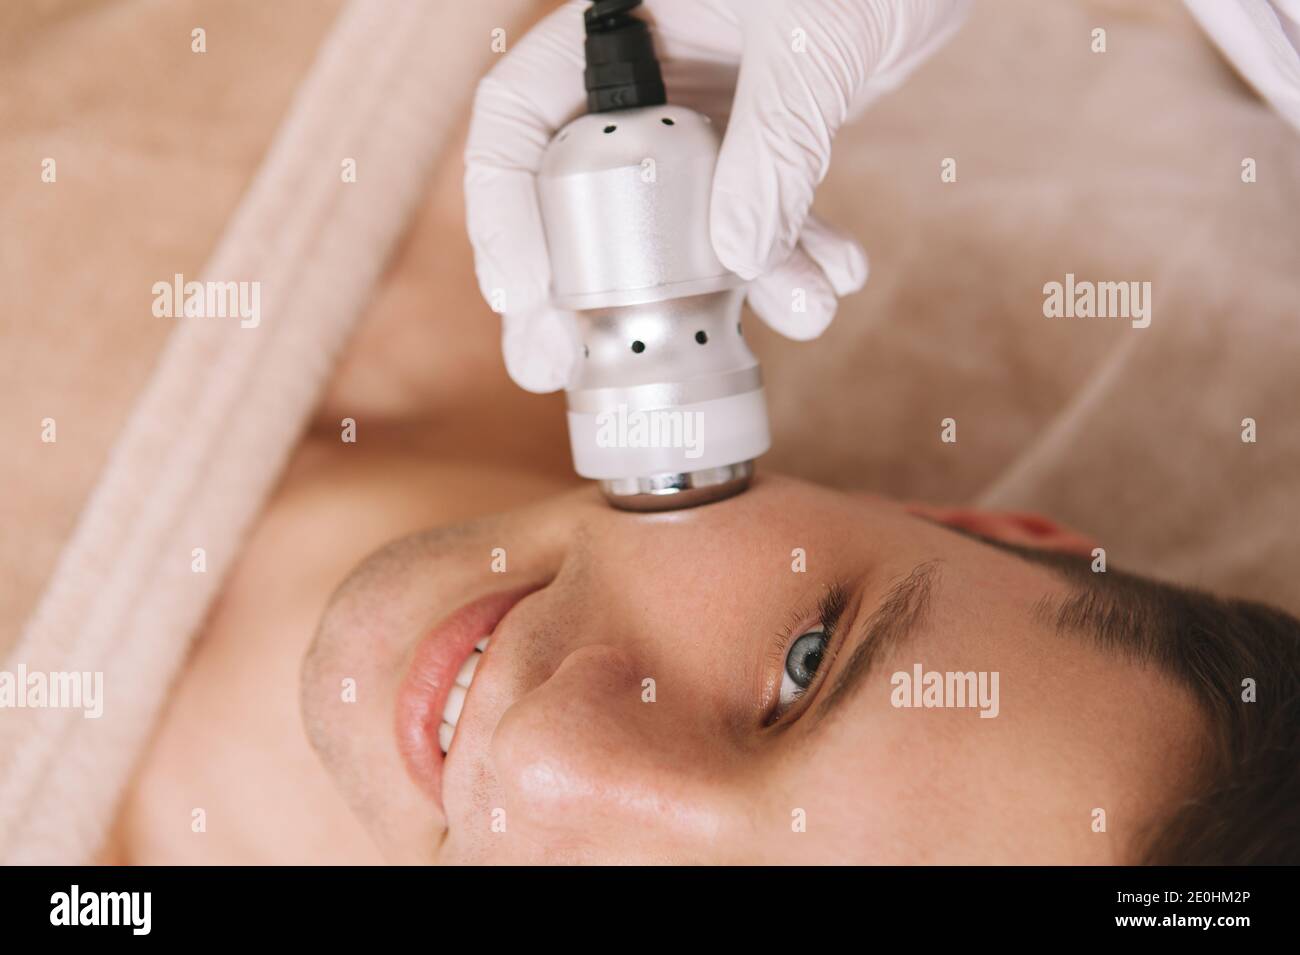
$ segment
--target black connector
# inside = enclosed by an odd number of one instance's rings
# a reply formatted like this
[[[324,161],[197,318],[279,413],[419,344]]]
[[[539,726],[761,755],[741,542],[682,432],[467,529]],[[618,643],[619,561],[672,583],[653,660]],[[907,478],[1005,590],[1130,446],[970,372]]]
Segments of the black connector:
[[[662,76],[647,23],[630,14],[642,0],[596,0],[584,13],[586,35],[585,46],[586,65],[584,79],[588,100],[588,111],[594,113],[665,104],[666,96]]]

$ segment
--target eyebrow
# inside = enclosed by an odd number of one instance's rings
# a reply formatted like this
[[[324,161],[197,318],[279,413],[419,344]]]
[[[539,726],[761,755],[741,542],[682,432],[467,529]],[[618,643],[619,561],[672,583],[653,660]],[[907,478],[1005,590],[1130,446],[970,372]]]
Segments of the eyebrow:
[[[939,573],[939,560],[933,560],[920,563],[905,577],[894,584],[868,618],[854,629],[858,639],[845,665],[816,708],[814,725],[842,707],[864,683],[874,664],[882,657],[901,646],[926,621]],[[851,637],[845,646],[853,644]]]

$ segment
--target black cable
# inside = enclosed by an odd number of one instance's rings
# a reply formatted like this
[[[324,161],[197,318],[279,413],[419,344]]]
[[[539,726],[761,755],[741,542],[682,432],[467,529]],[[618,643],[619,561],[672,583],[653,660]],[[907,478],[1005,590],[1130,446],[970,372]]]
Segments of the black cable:
[[[589,112],[601,112],[664,104],[667,99],[648,24],[631,14],[642,0],[596,0],[584,13],[586,66],[584,76]]]

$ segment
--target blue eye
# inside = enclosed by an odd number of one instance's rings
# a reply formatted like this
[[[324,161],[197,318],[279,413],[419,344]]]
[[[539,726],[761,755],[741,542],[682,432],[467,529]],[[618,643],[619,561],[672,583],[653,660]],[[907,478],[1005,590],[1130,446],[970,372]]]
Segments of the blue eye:
[[[801,607],[791,616],[791,623],[782,633],[767,666],[774,668],[779,661],[781,674],[776,700],[769,703],[765,720],[766,726],[775,723],[816,683],[819,671],[824,667],[828,667],[835,654],[833,646],[839,624],[849,607],[848,585],[838,582],[830,582],[814,607]],[[791,641],[790,636],[796,633],[800,634]]]
[[[811,685],[824,657],[830,639],[828,634],[820,629],[803,634],[794,641],[787,652],[777,704],[778,711],[783,711],[796,701]]]

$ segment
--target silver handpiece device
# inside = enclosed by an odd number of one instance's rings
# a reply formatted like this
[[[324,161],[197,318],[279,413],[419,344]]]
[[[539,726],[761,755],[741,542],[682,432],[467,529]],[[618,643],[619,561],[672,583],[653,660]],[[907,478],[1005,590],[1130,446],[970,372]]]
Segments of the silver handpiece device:
[[[751,481],[755,459],[771,445],[760,367],[741,333],[740,312],[745,293],[744,281],[724,267],[713,252],[709,228],[710,197],[720,137],[707,117],[684,107],[668,105],[647,25],[629,13],[641,0],[598,0],[585,12],[588,112],[562,128],[548,146],[538,176],[538,189],[551,266],[553,303],[576,313],[583,348],[567,391],[570,440],[576,472],[599,481],[611,505],[632,510],[668,510],[719,500],[744,490]]]

